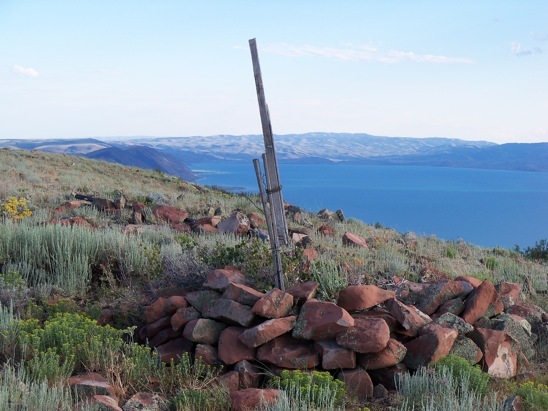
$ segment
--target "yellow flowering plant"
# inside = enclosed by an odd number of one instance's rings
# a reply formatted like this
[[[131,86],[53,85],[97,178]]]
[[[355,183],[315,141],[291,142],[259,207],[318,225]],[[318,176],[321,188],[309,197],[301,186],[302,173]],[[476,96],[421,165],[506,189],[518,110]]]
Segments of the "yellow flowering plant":
[[[14,220],[21,220],[32,215],[32,211],[30,210],[28,206],[25,198],[21,197],[17,198],[12,196],[7,198],[1,207],[2,213],[5,216]]]

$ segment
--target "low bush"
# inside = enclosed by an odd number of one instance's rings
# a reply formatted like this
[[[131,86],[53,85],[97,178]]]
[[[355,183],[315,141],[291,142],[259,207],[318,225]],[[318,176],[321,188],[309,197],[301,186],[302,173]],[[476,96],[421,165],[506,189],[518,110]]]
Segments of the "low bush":
[[[272,410],[282,409],[293,410],[315,410],[322,411],[335,410],[341,407],[344,409],[345,386],[343,382],[334,378],[329,372],[321,372],[317,371],[307,372],[299,370],[287,371],[289,370],[283,370],[280,375],[271,379],[270,385],[283,391],[285,395],[278,407],[283,406],[283,408],[268,408]]]
[[[434,369],[439,370],[446,367],[455,381],[460,382],[466,379],[468,382],[468,389],[474,391],[483,396],[486,395],[489,381],[489,375],[481,370],[481,369],[478,365],[474,365],[465,359],[455,355],[450,355],[440,359],[436,364]]]
[[[515,393],[520,396],[523,400],[527,411],[535,411],[548,410],[548,386],[543,384],[537,383],[533,381],[528,381],[517,386]]]

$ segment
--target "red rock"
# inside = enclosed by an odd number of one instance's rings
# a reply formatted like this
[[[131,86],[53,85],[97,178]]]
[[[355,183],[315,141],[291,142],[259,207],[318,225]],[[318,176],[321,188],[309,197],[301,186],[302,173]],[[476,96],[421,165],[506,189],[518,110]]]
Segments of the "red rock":
[[[69,217],[65,218],[62,218],[59,220],[59,224],[72,227],[77,226],[91,229],[93,227],[86,219],[79,217]]]
[[[193,232],[201,234],[215,234],[219,232],[217,228],[209,224],[200,224],[202,225],[198,225],[193,228],[192,229]]]
[[[284,334],[259,347],[257,351],[257,361],[266,362],[281,367],[291,369],[309,369],[319,366],[319,357],[311,342],[295,339],[288,334]]]
[[[181,333],[173,330],[170,326],[169,328],[164,329],[157,333],[154,337],[149,340],[149,347],[153,348],[163,344],[170,340],[172,340],[181,336]]]
[[[465,307],[461,316],[467,323],[472,324],[482,317],[488,310],[492,302],[495,301],[498,296],[492,283],[488,280],[484,280],[481,285],[474,289],[465,302]]]
[[[439,306],[448,301],[457,297],[464,298],[472,290],[471,286],[466,287],[462,284],[469,284],[465,282],[453,281],[439,281],[434,283],[424,290],[419,299],[415,305],[417,309],[428,315],[432,314],[437,310]]]
[[[134,201],[132,204],[132,209],[134,212],[138,212],[144,215],[145,215],[146,211],[148,208],[146,205],[138,201]]]
[[[396,340],[391,338],[385,348],[378,352],[374,353],[358,355],[358,364],[367,370],[375,370],[392,366],[402,361],[406,354],[407,350],[403,344]]]
[[[483,281],[474,277],[468,276],[460,276],[456,278],[455,277],[455,281],[465,281],[469,283],[475,288],[479,287],[481,284],[482,282]]]
[[[463,336],[459,336],[455,341],[449,355],[456,355],[464,358],[474,364],[476,364],[482,359],[483,355],[481,350],[472,340],[468,338]]]
[[[212,300],[204,305],[202,313],[203,317],[218,320],[232,324],[237,324],[243,326],[249,326],[255,317],[252,311],[252,308],[246,305],[240,304],[231,300],[222,298],[220,299]]]
[[[239,337],[245,329],[245,328],[237,326],[230,326],[223,330],[220,336],[218,344],[218,355],[220,360],[226,365],[231,365],[243,360],[255,360],[255,348],[249,348],[240,341]]]
[[[345,232],[342,237],[342,239],[343,245],[350,246],[365,248],[367,249],[368,248],[366,240],[362,237],[358,235],[349,232]]]
[[[424,283],[430,283],[437,282],[442,280],[446,280],[449,278],[447,274],[433,267],[426,267],[420,270],[419,277],[419,282]]]
[[[509,335],[503,331],[493,330],[482,328],[478,328],[468,334],[468,337],[474,341],[482,351],[483,355],[482,367],[489,375],[500,378],[508,378],[516,376],[518,368],[518,362],[519,344]]]
[[[219,375],[217,379],[219,386],[226,392],[230,393],[239,390],[239,373],[235,371],[231,371],[226,373]]]
[[[87,397],[94,395],[104,395],[116,398],[114,387],[111,386],[106,378],[99,374],[94,372],[90,372],[88,373],[81,374],[69,378],[69,385],[77,394],[80,398]]]
[[[372,397],[374,387],[371,379],[368,373],[367,373],[363,368],[359,367],[351,370],[342,370],[337,374],[337,378],[345,383],[346,391],[349,395],[355,396],[359,398],[368,398]]]
[[[188,293],[185,297],[188,303],[193,307],[199,312],[202,312],[206,303],[212,301],[212,300],[221,298],[221,294],[215,291],[211,290],[202,290]]]
[[[302,307],[293,331],[292,335],[296,338],[316,340],[320,340],[335,336],[337,334],[345,331],[350,327],[354,326],[354,320],[347,311],[333,303],[327,302],[322,302],[315,300],[308,300]]]
[[[321,359],[321,367],[326,370],[351,369],[356,368],[356,353],[353,351],[340,346],[334,340],[321,340],[315,342],[315,349],[319,352]]]
[[[200,358],[205,364],[209,365],[214,366],[218,364],[218,354],[216,348],[210,345],[206,344],[197,344],[195,350],[194,355],[195,359]]]
[[[297,304],[301,304],[315,296],[318,289],[320,285],[317,281],[307,281],[306,282],[300,283],[295,284],[286,289],[285,292],[292,295]]]
[[[303,250],[303,257],[307,260],[305,261],[311,262],[317,259],[318,255],[318,251],[314,249],[306,248],[304,249]]]
[[[246,215],[249,219],[250,223],[250,228],[254,229],[258,229],[265,225],[265,220],[256,214],[254,213],[250,213]]]
[[[390,331],[386,322],[380,318],[360,318],[355,320],[354,326],[349,327],[346,331],[342,332],[336,336],[336,342],[341,346],[352,350],[359,353],[364,353],[379,352],[387,346],[390,338]]]
[[[387,309],[377,306],[372,308],[364,311],[355,312],[350,315],[355,319],[364,318],[380,318],[384,320],[387,324],[389,328],[391,333],[400,331],[400,332],[404,331],[401,325],[393,315],[389,313]]]
[[[185,326],[183,332],[183,336],[191,342],[214,345],[218,342],[220,334],[227,326],[227,324],[210,319],[200,318],[198,319],[189,321]]]
[[[430,364],[434,364],[441,358],[448,355],[452,347],[454,342],[458,336],[458,331],[446,328],[442,328],[433,332],[421,336],[405,344],[407,351],[403,361],[410,369],[417,369],[422,366],[426,366]]]
[[[57,208],[53,209],[53,212],[57,214],[61,214],[79,207],[83,205],[91,205],[92,203],[88,201],[80,200],[77,200],[73,201],[68,201],[57,207]]]
[[[522,302],[521,297],[522,285],[515,283],[504,282],[495,286],[495,288],[499,294],[501,302],[503,303],[505,310],[512,306],[518,304]]]
[[[296,320],[297,316],[292,316],[276,319],[272,319],[264,322],[254,327],[245,330],[239,337],[243,344],[251,348],[255,348],[269,341],[292,330]]]
[[[522,302],[509,307],[505,310],[507,314],[514,314],[526,319],[529,323],[533,325],[538,324],[544,322],[548,322],[545,311],[535,305]]]
[[[262,378],[262,370],[245,359],[235,364],[234,371],[238,372],[239,378],[239,386],[241,389],[254,388],[258,387]]]
[[[166,316],[170,316],[174,314],[178,308],[183,307],[187,307],[188,304],[185,297],[179,296],[173,296],[171,297],[161,297],[156,300],[151,306],[145,308],[145,319],[148,324],[152,323]]]
[[[239,271],[233,268],[226,267],[222,269],[216,269],[210,272],[204,285],[206,287],[210,289],[215,290],[222,292],[228,287],[231,282],[237,284],[246,284],[245,276]]]
[[[406,334],[410,336],[416,336],[420,328],[425,324],[432,321],[431,318],[413,306],[408,306],[394,299],[386,301],[386,305],[389,311],[398,321],[406,331]]]
[[[179,233],[189,233],[192,231],[191,226],[185,223],[174,223],[172,224],[171,225],[171,229],[176,232]]]
[[[169,401],[165,398],[157,394],[153,393],[139,392],[134,395],[126,402],[122,408],[125,411],[169,411]]]
[[[253,305],[252,312],[266,318],[279,318],[287,316],[293,305],[293,297],[291,294],[281,291],[280,289],[274,288],[268,292]]]
[[[154,322],[143,327],[143,334],[144,338],[148,338],[148,339],[152,338],[162,330],[171,326],[171,316],[166,316]]]
[[[198,226],[203,225],[208,225],[214,227],[216,227],[221,220],[221,217],[217,215],[213,216],[210,216],[201,218],[194,221],[191,225],[193,229]]]
[[[187,212],[176,207],[161,205],[152,207],[152,214],[159,220],[171,224],[175,224],[182,223],[188,216]]]
[[[190,341],[185,338],[181,337],[170,341],[157,347],[156,348],[161,359],[164,363],[169,364],[173,360],[174,364],[178,364],[182,355],[192,352],[193,345],[191,341]]]
[[[229,283],[224,292],[222,297],[226,299],[232,300],[238,303],[250,306],[252,307],[257,301],[264,296],[264,294],[250,287],[243,285],[244,284]]]
[[[114,210],[116,209],[115,203],[112,200],[99,198],[94,198],[92,202],[93,206],[95,206],[99,211],[103,211]]]
[[[396,387],[395,383],[396,379],[399,379],[402,374],[406,374],[409,372],[407,366],[403,363],[399,363],[395,365],[390,367],[374,370],[368,370],[368,373],[375,384],[381,384],[389,390],[396,391]]]
[[[252,411],[261,405],[265,406],[274,404],[278,402],[281,395],[281,391],[274,389],[267,389],[249,388],[247,389],[231,392],[231,405],[233,411]]]
[[[350,286],[340,291],[339,294],[337,304],[338,305],[348,311],[358,311],[367,309],[375,306],[391,298],[395,298],[395,291],[384,290],[374,285],[358,285],[356,286]]]
[[[324,224],[319,227],[318,226],[317,232],[321,235],[330,237],[334,237],[335,235],[335,231],[331,226]]]
[[[83,409],[84,405],[95,410],[106,411],[123,411],[123,409],[118,406],[117,400],[109,396],[105,395],[95,395],[88,397],[79,402],[75,405],[75,409]]]
[[[244,214],[240,212],[236,211],[231,214],[231,216],[217,224],[217,229],[222,233],[245,234],[249,233],[250,227],[250,221],[248,217]]]
[[[192,320],[200,318],[200,313],[193,307],[181,307],[170,317],[166,317],[170,319],[170,325],[174,331],[182,331],[187,323]]]
[[[446,313],[451,313],[457,316],[461,314],[464,309],[464,305],[463,301],[459,298],[455,298],[448,301],[441,305],[431,317],[433,320],[440,316]]]

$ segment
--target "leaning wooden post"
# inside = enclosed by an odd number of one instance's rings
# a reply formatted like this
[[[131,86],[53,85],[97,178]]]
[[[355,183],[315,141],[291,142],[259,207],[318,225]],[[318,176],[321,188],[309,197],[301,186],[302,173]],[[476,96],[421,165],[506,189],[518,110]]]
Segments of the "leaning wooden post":
[[[272,130],[268,108],[266,102],[257,48],[255,39],[251,39],[249,42],[251,53],[259,107],[267,160],[265,163],[265,169],[267,184],[267,193],[272,195],[272,201],[270,205],[272,213],[275,217],[275,223],[274,227],[276,230],[278,239],[285,245],[289,244],[288,233],[280,181],[276,157]]]
[[[285,290],[280,250],[278,237],[276,233],[275,224],[273,220],[274,217],[268,204],[266,191],[263,182],[263,178],[260,167],[260,163],[258,159],[254,159],[253,162],[259,188],[261,200],[264,212],[270,239],[272,259],[273,263],[276,286],[283,291]]]

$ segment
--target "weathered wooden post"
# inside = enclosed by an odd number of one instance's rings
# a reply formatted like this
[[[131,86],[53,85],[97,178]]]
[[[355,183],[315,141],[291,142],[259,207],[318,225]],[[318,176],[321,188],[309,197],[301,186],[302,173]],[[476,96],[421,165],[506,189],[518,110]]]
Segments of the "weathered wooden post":
[[[270,239],[274,273],[276,281],[276,286],[282,290],[285,289],[284,283],[280,249],[280,243],[288,246],[289,240],[281,187],[274,145],[273,136],[268,107],[266,103],[256,43],[255,39],[249,40],[260,113],[265,147],[266,152],[262,155],[266,177],[267,186],[266,191],[263,182],[259,159],[254,159],[253,161],[259,187],[261,199],[267,223]]]
[[[260,161],[254,158],[253,162],[259,188],[260,196],[265,216],[270,239],[271,250],[275,281],[276,281],[276,287],[282,290],[285,290],[282,265],[280,251],[279,239],[276,233],[275,224],[268,202],[266,191],[263,182],[263,176],[260,167]]]
[[[272,196],[272,200],[270,204],[276,223],[276,231],[282,244],[287,245],[289,241],[283,201],[282,190],[276,157],[272,130],[268,108],[265,97],[260,66],[258,57],[258,53],[255,39],[249,40],[257,93],[262,126],[265,148],[266,159],[265,164],[265,171],[267,183],[267,193]]]

